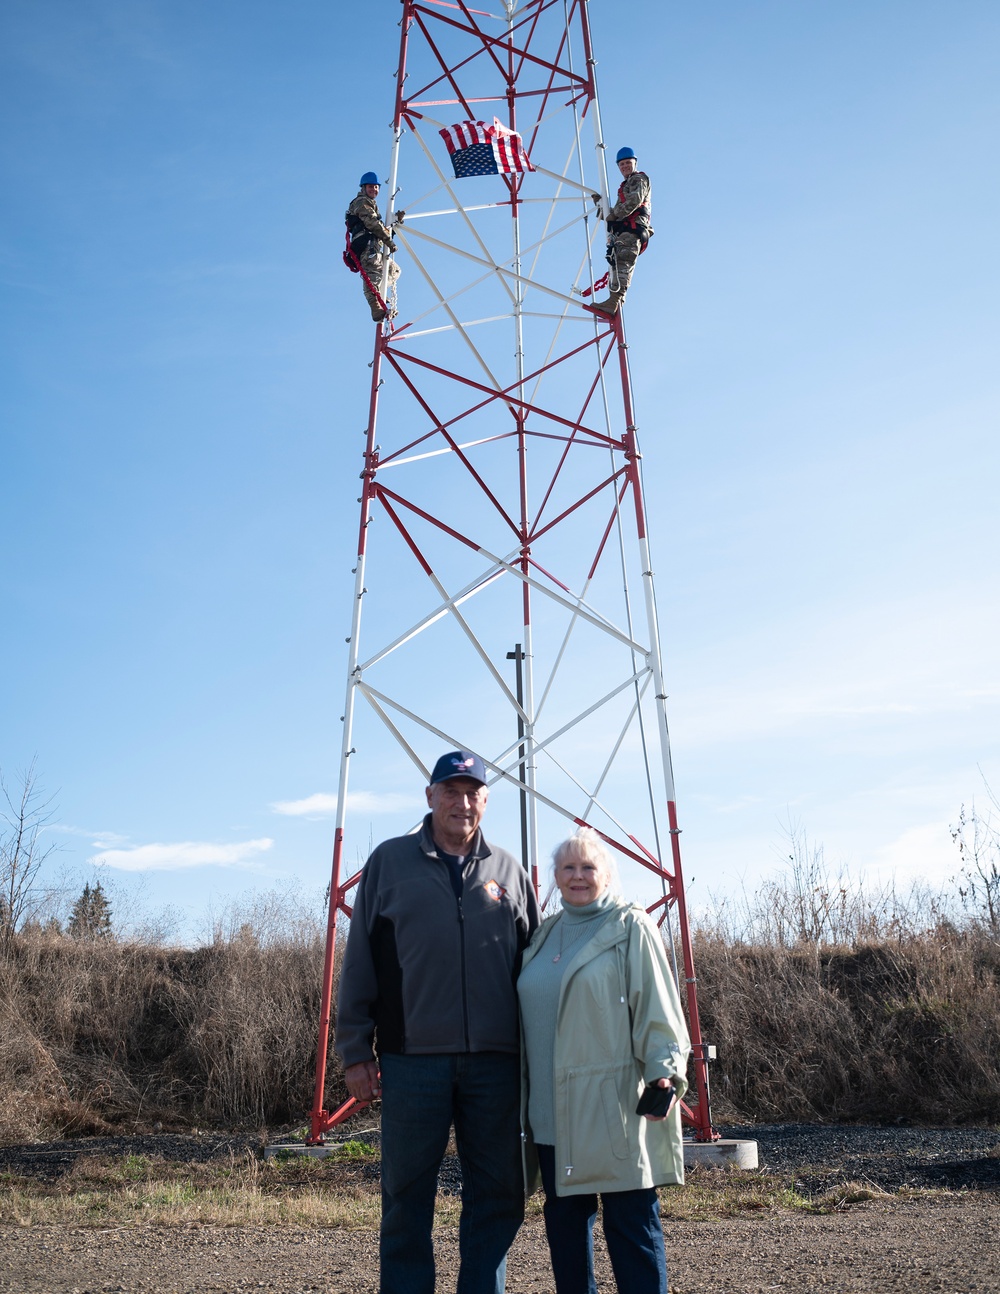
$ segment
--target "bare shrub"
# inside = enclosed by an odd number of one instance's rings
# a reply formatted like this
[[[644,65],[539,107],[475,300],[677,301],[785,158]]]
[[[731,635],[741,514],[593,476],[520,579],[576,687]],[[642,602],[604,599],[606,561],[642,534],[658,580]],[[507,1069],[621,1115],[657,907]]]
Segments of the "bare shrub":
[[[202,948],[191,963],[191,976],[176,1007],[186,1036],[182,1055],[177,1057],[179,1073],[187,1072],[190,1102],[212,1120],[290,1121],[309,1108],[319,1006],[322,954],[320,945],[264,949],[247,939]]]
[[[983,920],[964,920],[950,896],[919,885],[901,893],[892,885],[872,889],[826,866],[821,848],[810,848],[803,832],[793,829],[786,870],[751,894],[720,903],[695,923],[695,953],[704,1033],[719,1051],[714,1076],[715,1116],[755,1120],[996,1121],[1000,1116],[1000,950]]]
[[[52,846],[44,847],[38,838],[51,819],[51,800],[44,799],[32,764],[17,778],[17,784],[12,790],[0,773],[0,795],[7,808],[0,808],[0,937],[0,951],[8,947],[15,933],[25,922],[37,918],[42,903],[36,885],[39,869],[52,850]]]
[[[104,939],[79,940],[41,931],[15,936],[0,965],[0,1088],[8,1095],[0,1104],[0,1138],[11,1139],[192,1119],[230,1124],[285,1123],[303,1118],[311,1103],[324,943],[318,925],[293,908],[280,924],[271,905],[271,922],[257,929],[249,919],[240,922],[235,940],[219,940],[199,949],[171,949]]]
[[[895,943],[848,949],[732,945],[702,932],[695,940],[704,1033],[719,1049],[715,1070],[716,1116],[771,1122],[794,1120],[894,1121],[996,1121],[1000,1114],[1000,960],[995,944],[973,931],[961,933],[941,929]]]
[[[780,871],[749,894],[745,889],[732,897],[713,899],[710,909],[698,915],[695,922],[700,931],[733,943],[788,948],[804,945],[850,947],[884,941],[892,942],[934,928],[953,915],[954,904],[947,894],[917,883],[902,891],[892,882],[874,886],[857,879],[842,866],[834,868],[826,861],[823,846],[811,843],[802,825],[791,821],[785,829],[787,844]]]
[[[974,800],[967,815],[964,803],[960,809],[958,823],[950,829],[952,838],[957,847],[961,862],[958,890],[964,909],[996,939],[1000,938],[1000,825],[994,816],[1000,813],[1000,802],[987,784],[986,791],[990,805],[985,811],[977,809]]]

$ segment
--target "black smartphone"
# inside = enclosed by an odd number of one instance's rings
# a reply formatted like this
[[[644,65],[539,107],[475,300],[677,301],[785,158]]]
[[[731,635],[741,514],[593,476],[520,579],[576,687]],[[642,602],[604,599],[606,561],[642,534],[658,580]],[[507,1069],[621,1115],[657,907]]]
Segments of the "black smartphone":
[[[675,1088],[671,1084],[666,1087],[661,1087],[657,1085],[647,1085],[641,1095],[635,1112],[640,1116],[649,1115],[656,1117],[664,1117],[669,1113],[676,1096]]]

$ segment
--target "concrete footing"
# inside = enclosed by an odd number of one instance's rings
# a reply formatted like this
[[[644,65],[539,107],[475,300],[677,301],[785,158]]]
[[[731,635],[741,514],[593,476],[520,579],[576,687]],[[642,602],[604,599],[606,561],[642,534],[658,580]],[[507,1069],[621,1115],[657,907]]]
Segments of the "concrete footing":
[[[324,1158],[339,1149],[339,1143],[330,1143],[314,1146],[308,1146],[301,1142],[292,1142],[290,1143],[273,1143],[264,1147],[264,1159],[280,1156],[298,1156]]]
[[[758,1168],[758,1142],[749,1140],[722,1139],[714,1142],[697,1142],[685,1140],[683,1149],[685,1168],[689,1169],[697,1165],[704,1165],[743,1170],[750,1170]]]

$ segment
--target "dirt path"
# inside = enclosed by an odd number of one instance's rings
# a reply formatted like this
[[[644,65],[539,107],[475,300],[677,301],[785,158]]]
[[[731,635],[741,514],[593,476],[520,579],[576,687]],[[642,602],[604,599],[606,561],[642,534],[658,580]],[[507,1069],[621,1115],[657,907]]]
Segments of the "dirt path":
[[[666,1238],[672,1289],[681,1294],[759,1294],[774,1290],[844,1294],[925,1294],[996,1294],[1000,1287],[1000,1198],[990,1192],[973,1192],[959,1196],[861,1205],[830,1217],[789,1213],[669,1225]],[[279,1294],[374,1294],[377,1289],[377,1237],[371,1232],[321,1231],[292,1228],[134,1227],[108,1230],[0,1227],[0,1291],[9,1294],[228,1294],[261,1289]],[[534,1217],[525,1225],[509,1258],[508,1294],[548,1294],[552,1289],[541,1219]],[[439,1294],[453,1294],[458,1234],[451,1228],[438,1231]],[[615,1289],[602,1253],[598,1273],[602,1291]]]

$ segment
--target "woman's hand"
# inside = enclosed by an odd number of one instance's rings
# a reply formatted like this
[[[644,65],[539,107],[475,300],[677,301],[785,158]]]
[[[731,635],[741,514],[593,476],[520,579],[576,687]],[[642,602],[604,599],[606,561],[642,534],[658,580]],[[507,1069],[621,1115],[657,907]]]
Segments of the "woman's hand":
[[[666,1114],[660,1116],[648,1114],[643,1116],[652,1122],[662,1122],[669,1116],[677,1100],[676,1092],[671,1081],[665,1078],[662,1078],[649,1085],[658,1087],[662,1089],[671,1089],[672,1093],[672,1098]]]

